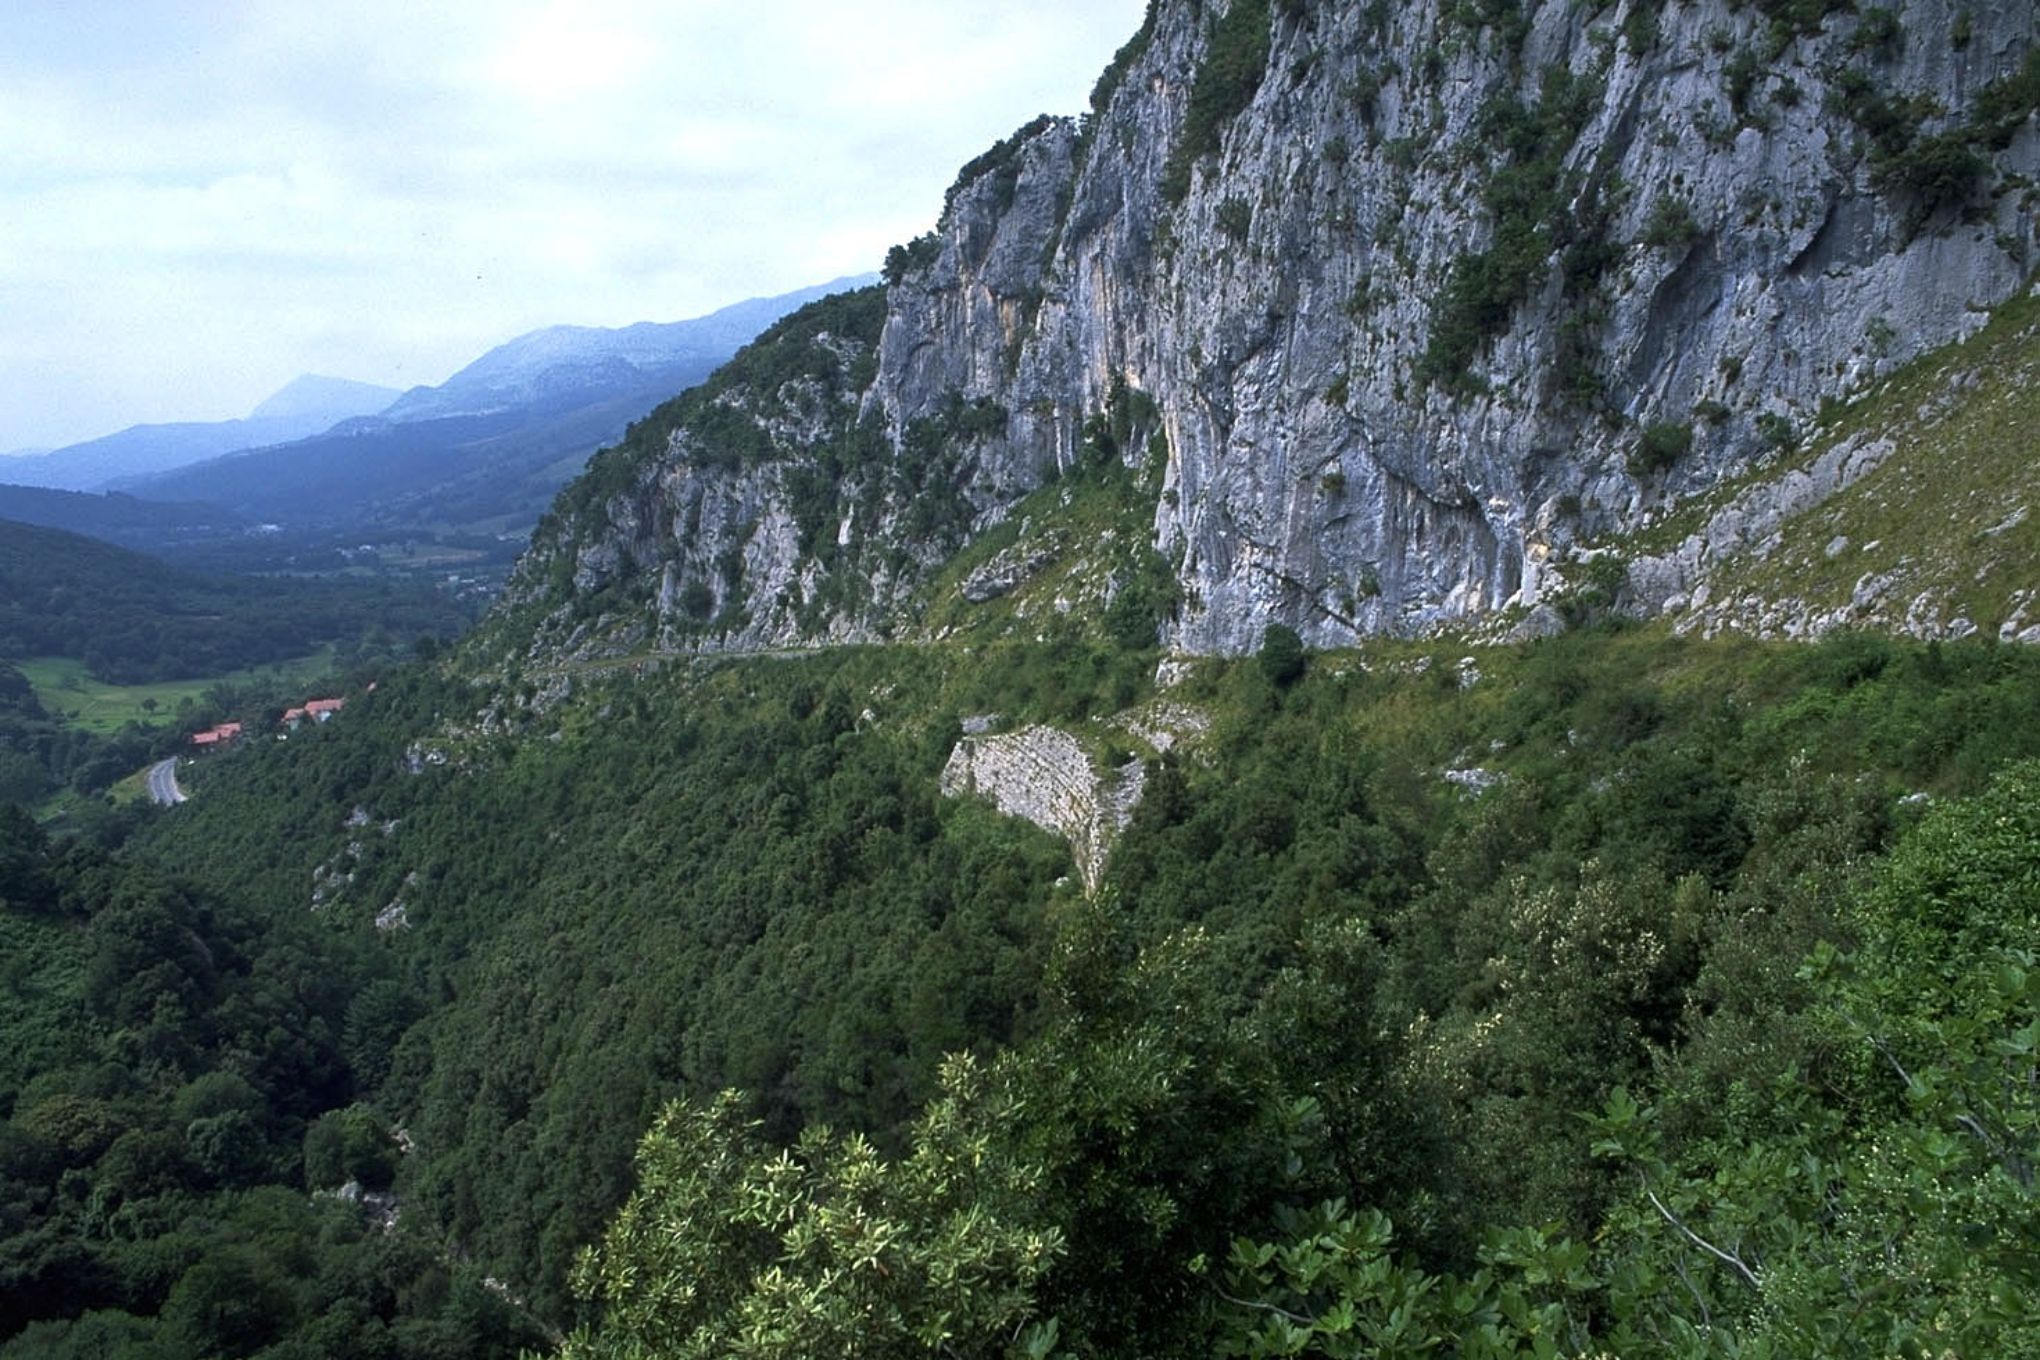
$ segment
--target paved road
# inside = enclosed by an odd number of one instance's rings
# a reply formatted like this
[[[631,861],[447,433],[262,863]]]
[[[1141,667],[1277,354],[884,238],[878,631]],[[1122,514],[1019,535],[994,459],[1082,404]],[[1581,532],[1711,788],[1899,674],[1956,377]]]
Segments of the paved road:
[[[740,650],[657,650],[586,658],[549,667],[536,668],[529,674],[554,675],[600,673],[650,664],[655,665],[676,661],[701,664],[750,659],[796,660],[819,656],[842,649],[838,646],[819,644],[805,647]]]
[[[173,805],[187,801],[187,796],[180,788],[176,778],[177,759],[173,757],[159,762],[149,768],[146,777],[146,783],[149,796],[154,803],[165,806]]]

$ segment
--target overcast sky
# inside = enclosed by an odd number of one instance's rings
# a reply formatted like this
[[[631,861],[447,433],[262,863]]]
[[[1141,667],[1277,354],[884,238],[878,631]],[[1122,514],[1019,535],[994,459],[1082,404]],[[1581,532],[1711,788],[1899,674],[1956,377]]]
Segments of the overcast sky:
[[[1078,113],[1098,72],[1139,23],[1143,0],[429,0],[0,0],[0,450],[74,442],[139,422],[237,417],[302,371],[401,386],[438,382],[492,345],[540,325],[668,321],[879,266],[886,247],[930,228],[957,166],[1038,112]]]

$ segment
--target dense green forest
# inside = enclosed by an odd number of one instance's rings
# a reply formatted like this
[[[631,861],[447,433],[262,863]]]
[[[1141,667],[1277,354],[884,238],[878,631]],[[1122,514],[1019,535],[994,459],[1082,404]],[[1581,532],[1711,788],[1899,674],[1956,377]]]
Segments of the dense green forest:
[[[544,1335],[424,1232],[378,1233],[351,1200],[304,1191],[387,1186],[395,1154],[385,1122],[352,1103],[364,1084],[357,1069],[399,987],[371,946],[320,930],[305,918],[245,908],[75,842],[54,844],[17,809],[0,805],[0,1033],[0,1296],[0,1353],[139,1357],[270,1356],[460,1356],[509,1352]]]
[[[468,611],[455,600],[428,587],[384,581],[203,576],[174,569],[148,557],[64,531],[0,520],[0,658],[77,657],[100,679],[116,683],[208,677],[304,655],[332,642],[411,640],[420,635],[450,635],[467,621]]]
[[[1208,736],[1150,761],[1149,793],[1090,898],[1057,839],[935,789],[964,714],[1055,719],[1123,754],[1099,720],[1146,697],[1154,656],[1095,641],[1075,623],[1043,645],[838,651],[804,658],[471,679],[451,665],[412,667],[321,730],[208,767],[194,802],[137,828],[121,857],[35,847],[27,892],[0,885],[17,939],[8,1033],[27,1033],[9,1098],[8,1327],[7,1355],[298,1354],[350,1318],[363,1354],[424,1354],[464,1327],[476,1355],[566,1342],[572,1354],[1258,1354],[2015,1354],[2033,1341],[2034,915],[2040,897],[2039,660],[2022,649],[1847,637],[1808,647],[1677,640],[1657,629],[1597,630],[1476,654],[1389,643],[1357,653],[1204,662],[1166,698],[1210,715]],[[133,898],[175,902],[145,936],[179,964],[160,1009],[121,1008],[159,981],[94,954]],[[151,1193],[189,1197],[109,1218],[142,1135],[178,1150]],[[261,1327],[195,1308],[222,1259],[265,1304]],[[205,1170],[199,1124],[240,1110],[256,1126],[230,1174]],[[396,1227],[308,1191],[348,1177],[395,1194]],[[88,1138],[57,1118],[81,1101],[101,1120]],[[480,1273],[505,1281],[518,1303],[465,1287]]]

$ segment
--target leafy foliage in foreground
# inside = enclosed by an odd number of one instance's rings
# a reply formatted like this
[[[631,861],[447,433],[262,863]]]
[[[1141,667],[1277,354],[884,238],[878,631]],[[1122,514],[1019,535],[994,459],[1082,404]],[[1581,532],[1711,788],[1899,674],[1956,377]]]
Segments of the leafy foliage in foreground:
[[[1673,1064],[1652,1106],[1618,1086],[1595,1118],[1596,1153],[1635,1174],[1635,1189],[1607,1215],[1591,1246],[1524,1229],[1490,1235],[1471,1278],[1436,1277],[1390,1258],[1387,1218],[1332,1202],[1285,1222],[1281,1241],[1234,1243],[1227,1274],[1226,1355],[1420,1356],[1447,1344],[1456,1355],[1507,1357],[1596,1352],[1642,1357],[2030,1354],[2040,1343],[2035,1165],[2040,1139],[2040,972],[2029,944],[2040,921],[2040,764],[2012,769],[1982,797],[1945,809],[1903,842],[1856,898],[1866,934],[1852,949],[1820,944],[1799,970],[1810,1004],[1774,1016],[1788,1050],[1825,1053],[1826,1082],[1795,1061],[1744,1072],[1732,1101],[1699,1109],[1693,1070]],[[1669,1133],[1666,1113],[1684,1103],[1688,1127]]]
[[[914,1127],[912,1155],[890,1164],[860,1135],[840,1139],[819,1125],[806,1130],[795,1148],[774,1153],[762,1145],[733,1092],[698,1107],[670,1106],[638,1147],[638,1189],[576,1273],[577,1294],[605,1307],[601,1333],[579,1332],[560,1352],[568,1360],[652,1353],[677,1359],[727,1357],[887,1356],[915,1350],[955,1356],[996,1355],[1030,1310],[1033,1287],[1060,1250],[1055,1230],[1012,1226],[1008,1220],[1029,1203],[1033,1179],[1008,1161],[989,1154],[993,1130],[1019,1113],[1009,1100],[988,1099],[976,1064],[960,1056],[945,1067],[942,1095]]]

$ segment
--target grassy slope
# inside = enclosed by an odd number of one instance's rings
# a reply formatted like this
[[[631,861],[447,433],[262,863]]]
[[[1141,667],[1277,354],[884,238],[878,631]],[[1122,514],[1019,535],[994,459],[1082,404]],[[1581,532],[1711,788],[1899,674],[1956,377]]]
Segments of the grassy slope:
[[[1843,410],[1794,454],[1696,499],[1624,545],[1633,553],[1663,551],[1704,526],[1708,517],[1746,488],[1775,479],[1850,437],[1891,438],[1897,448],[1877,470],[1843,492],[1787,521],[1773,552],[1726,561],[1709,576],[1716,600],[1735,595],[1768,601],[1801,600],[1816,613],[1844,609],[1866,577],[1889,576],[1890,585],[1859,621],[1884,628],[1901,625],[1912,600],[1930,596],[1933,620],[1969,619],[1990,636],[2015,611],[2020,594],[2040,588],[2033,566],[2040,553],[2040,466],[2031,455],[2040,438],[2040,296],[2007,303],[1978,335],[1916,361]]]
[[[982,642],[1005,637],[1042,637],[1049,629],[1049,617],[1066,613],[1095,619],[1103,608],[1107,580],[1130,572],[1151,540],[1160,466],[1150,464],[1143,472],[1115,464],[1071,473],[1021,500],[1002,523],[982,534],[952,560],[928,587],[921,625],[930,635]],[[1007,595],[975,605],[961,595],[962,584],[977,570],[1008,551],[1045,558],[1041,567]]]
[[[2034,567],[2040,559],[2040,464],[2032,457],[2040,441],[2040,299],[2029,298],[2005,308],[1983,333],[1916,368],[1839,423],[1838,434],[1861,431],[1894,439],[1898,450],[1862,482],[1792,521],[1781,549],[1763,560],[1739,563],[1720,574],[1720,586],[1775,598],[1790,593],[1820,608],[1846,605],[1859,581],[1870,574],[1895,574],[1889,597],[1902,600],[1930,594],[1944,601],[1941,617],[1967,617],[1991,635],[2013,610],[2014,595],[2040,586]],[[1831,556],[1826,549],[1840,537],[1849,543]]]

